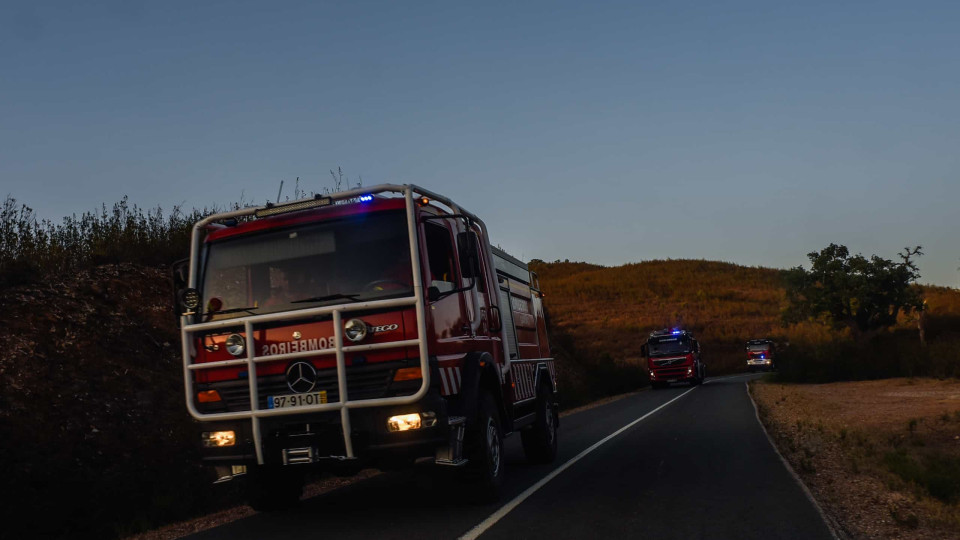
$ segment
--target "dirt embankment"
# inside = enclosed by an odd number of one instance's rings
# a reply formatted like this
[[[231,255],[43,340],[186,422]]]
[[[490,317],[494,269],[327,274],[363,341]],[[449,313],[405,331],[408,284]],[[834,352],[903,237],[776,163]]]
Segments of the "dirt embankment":
[[[5,290],[0,300],[0,477],[11,502],[0,506],[0,521],[9,537],[111,538],[218,508],[211,501],[232,499],[229,492],[213,494],[208,473],[200,468],[193,426],[184,406],[179,339],[170,305],[171,294],[166,274],[162,269],[109,264],[60,279]]]
[[[761,418],[780,450],[810,489],[823,508],[850,538],[919,539],[960,538],[960,380],[943,381],[927,379],[891,379],[879,381],[848,382],[816,385],[780,384],[761,380],[751,385],[751,392],[757,403]]]

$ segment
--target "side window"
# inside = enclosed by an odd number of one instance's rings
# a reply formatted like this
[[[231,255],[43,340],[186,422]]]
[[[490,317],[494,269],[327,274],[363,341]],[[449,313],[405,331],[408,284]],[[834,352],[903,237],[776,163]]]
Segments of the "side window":
[[[426,239],[428,259],[430,274],[430,286],[437,287],[442,293],[455,289],[454,252],[452,240],[449,232],[445,227],[427,222],[424,228],[424,232]]]
[[[480,275],[475,276],[477,291],[480,293],[486,293],[486,286],[487,288],[486,279],[487,274],[486,271],[486,261],[483,260],[483,256],[481,255],[482,247],[479,247],[480,252],[475,255],[479,256]],[[460,260],[461,268],[461,275],[463,274],[465,262],[461,256]],[[459,249],[464,249],[464,246],[457,245]],[[478,245],[479,243],[479,236],[478,238]]]

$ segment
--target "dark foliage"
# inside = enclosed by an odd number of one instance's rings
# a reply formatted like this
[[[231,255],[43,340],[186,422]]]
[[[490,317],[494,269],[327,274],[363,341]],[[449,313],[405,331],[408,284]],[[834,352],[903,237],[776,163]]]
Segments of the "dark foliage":
[[[0,288],[36,282],[51,276],[62,275],[103,264],[129,263],[147,265],[162,265],[187,255],[192,224],[216,209],[193,210],[185,215],[178,205],[166,217],[161,209],[145,210],[130,204],[126,196],[109,209],[104,204],[99,211],[66,217],[59,223],[37,219],[31,208],[8,196],[0,207]]]
[[[922,301],[917,288],[910,286],[920,276],[912,257],[921,255],[920,248],[906,249],[900,256],[902,262],[896,262],[873,255],[868,259],[858,254],[852,256],[844,245],[831,244],[821,251],[808,253],[811,264],[810,271],[797,267],[787,272],[785,278],[788,307],[784,312],[784,320],[789,323],[825,317],[836,327],[848,327],[859,337],[869,336],[896,324],[901,313],[907,313],[922,306]]]

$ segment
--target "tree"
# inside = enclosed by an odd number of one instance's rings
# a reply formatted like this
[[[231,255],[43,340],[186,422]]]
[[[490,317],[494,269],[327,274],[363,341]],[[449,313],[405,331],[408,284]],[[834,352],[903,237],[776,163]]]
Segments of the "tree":
[[[837,328],[848,327],[860,339],[868,337],[895,324],[900,314],[922,309],[923,302],[919,289],[911,285],[921,276],[913,259],[922,255],[920,246],[899,253],[900,263],[873,255],[868,259],[859,254],[852,256],[844,245],[830,244],[826,249],[808,254],[811,264],[809,272],[800,266],[787,271],[785,277],[788,306],[783,315],[786,323],[809,319],[825,319]]]

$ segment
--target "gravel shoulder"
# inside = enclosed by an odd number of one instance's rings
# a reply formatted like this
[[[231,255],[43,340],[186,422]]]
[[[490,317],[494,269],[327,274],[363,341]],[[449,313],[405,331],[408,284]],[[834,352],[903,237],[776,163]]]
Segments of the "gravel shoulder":
[[[761,419],[780,451],[808,487],[833,522],[839,525],[841,534],[851,538],[916,539],[960,538],[960,386],[960,380],[900,379],[822,384],[777,384],[766,378],[750,384],[751,394],[756,401]]]

